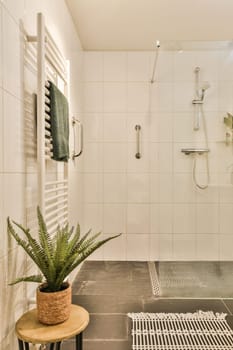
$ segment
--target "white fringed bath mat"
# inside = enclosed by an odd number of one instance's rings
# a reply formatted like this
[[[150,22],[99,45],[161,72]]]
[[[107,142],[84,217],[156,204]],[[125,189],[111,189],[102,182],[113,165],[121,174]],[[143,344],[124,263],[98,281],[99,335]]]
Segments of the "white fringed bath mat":
[[[233,350],[233,332],[225,320],[226,314],[221,314],[210,312],[205,312],[199,311],[195,313],[188,313],[184,314],[180,313],[129,313],[128,315],[132,320],[132,335],[133,339],[132,348],[134,350]]]

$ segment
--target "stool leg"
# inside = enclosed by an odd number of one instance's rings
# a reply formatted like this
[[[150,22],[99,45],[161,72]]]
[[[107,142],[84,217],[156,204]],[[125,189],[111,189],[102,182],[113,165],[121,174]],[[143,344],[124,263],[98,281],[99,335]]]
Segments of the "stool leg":
[[[77,335],[76,336],[76,350],[82,350],[82,333],[81,333]]]
[[[50,345],[50,350],[54,350],[54,345],[56,344],[52,343]]]
[[[25,343],[25,350],[29,350],[29,343],[25,342],[24,345]]]
[[[56,345],[56,350],[60,350],[61,348],[61,342],[57,342]]]
[[[23,341],[19,339],[18,340],[19,350],[24,350],[24,348]]]

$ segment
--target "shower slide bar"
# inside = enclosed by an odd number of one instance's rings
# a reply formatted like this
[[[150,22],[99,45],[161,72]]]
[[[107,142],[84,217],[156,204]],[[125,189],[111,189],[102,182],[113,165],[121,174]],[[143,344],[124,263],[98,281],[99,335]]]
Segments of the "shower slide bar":
[[[202,154],[210,152],[210,150],[206,148],[184,148],[180,150],[182,151],[181,152],[185,154],[186,155],[197,154],[202,155]]]
[[[135,127],[136,133],[136,152],[135,156],[138,160],[139,159],[141,158],[140,145],[140,135],[141,127],[140,125],[136,125]]]
[[[77,119],[74,116],[72,119],[73,133],[74,145],[74,149],[72,155],[72,160],[75,160],[75,158],[80,156],[83,152],[83,126],[81,122]],[[77,123],[79,130],[80,134],[79,132],[80,137],[79,138],[79,150],[76,154],[76,136],[75,127]]]
[[[30,47],[30,55],[35,57],[31,61],[36,63],[37,83],[37,153],[38,179],[38,204],[44,217],[49,219],[48,225],[50,228],[48,233],[52,234],[56,231],[57,225],[66,223],[68,219],[68,163],[55,162],[52,158],[53,154],[53,148],[51,135],[50,116],[50,101],[49,84],[48,80],[51,80],[59,89],[61,85],[63,92],[68,99],[68,87],[69,79],[67,61],[63,56],[45,25],[44,17],[42,13],[37,13],[37,32],[36,36],[26,35],[26,40]]]

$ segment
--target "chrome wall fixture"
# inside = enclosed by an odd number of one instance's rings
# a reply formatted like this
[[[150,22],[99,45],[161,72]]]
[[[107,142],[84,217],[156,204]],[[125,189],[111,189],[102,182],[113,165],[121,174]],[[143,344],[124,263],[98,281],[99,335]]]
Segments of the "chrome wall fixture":
[[[154,62],[152,74],[152,77],[150,81],[152,85],[155,81],[155,74],[158,58],[160,45],[160,41],[158,39],[156,42],[156,49]]]
[[[72,154],[72,160],[76,159],[75,158],[80,156],[83,152],[83,126],[81,122],[77,119],[74,116],[72,119],[73,132],[74,148]],[[79,149],[77,153],[76,148],[76,125],[78,125],[79,133],[80,137],[79,138]]]
[[[206,189],[208,187],[210,179],[209,168],[209,162],[208,155],[210,151],[208,144],[208,136],[205,117],[203,107],[205,96],[205,92],[210,86],[209,82],[203,82],[200,85],[200,67],[195,67],[194,71],[195,77],[195,96],[192,102],[194,109],[194,123],[193,130],[197,132],[200,128],[201,121],[202,123],[205,142],[205,148],[196,147],[198,148],[185,148],[181,149],[181,152],[189,156],[189,155],[193,157],[193,163],[192,176],[194,185],[198,188],[202,190]],[[206,162],[206,180],[205,184],[200,184],[197,179],[196,168],[198,157],[200,155],[204,155]]]
[[[136,125],[135,127],[136,133],[136,152],[135,156],[138,160],[139,159],[141,158],[140,145],[140,135],[141,127],[140,125]]]
[[[201,155],[205,153],[208,153],[209,151],[209,149],[205,148],[185,148],[181,149],[182,150],[180,151],[186,155],[196,154]]]

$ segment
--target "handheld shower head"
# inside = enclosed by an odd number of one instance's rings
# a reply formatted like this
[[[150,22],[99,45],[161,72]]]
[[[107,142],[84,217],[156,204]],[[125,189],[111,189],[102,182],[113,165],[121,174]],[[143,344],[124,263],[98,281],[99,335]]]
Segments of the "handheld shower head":
[[[201,86],[201,100],[203,101],[205,96],[205,92],[209,87],[210,89],[210,83],[208,81],[204,81]]]

